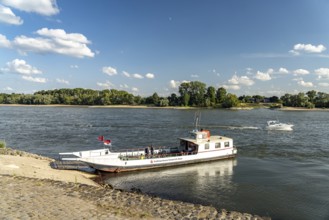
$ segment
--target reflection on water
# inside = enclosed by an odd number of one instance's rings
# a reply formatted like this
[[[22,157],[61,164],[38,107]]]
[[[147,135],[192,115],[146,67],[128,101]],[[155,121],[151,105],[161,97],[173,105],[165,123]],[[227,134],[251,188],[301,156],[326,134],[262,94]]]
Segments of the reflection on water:
[[[234,167],[237,166],[237,159],[227,159],[225,160],[215,161],[207,163],[201,163],[176,167],[155,169],[155,170],[131,172],[125,173],[102,173],[105,183],[111,184],[115,188],[129,190],[139,188],[142,192],[155,195],[160,195],[161,197],[192,202],[197,199],[198,203],[208,204],[215,198],[224,194],[219,192],[234,192],[236,187],[232,180],[234,172]],[[213,192],[209,196],[209,189]]]

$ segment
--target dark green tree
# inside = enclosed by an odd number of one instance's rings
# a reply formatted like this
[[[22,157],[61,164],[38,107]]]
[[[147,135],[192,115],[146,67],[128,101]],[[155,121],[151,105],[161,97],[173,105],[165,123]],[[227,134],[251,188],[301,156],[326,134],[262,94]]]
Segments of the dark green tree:
[[[310,102],[314,104],[315,103],[315,99],[317,95],[317,92],[314,90],[310,90],[312,91],[309,91],[306,93],[309,99],[309,103]]]
[[[206,86],[204,83],[197,81],[191,81],[193,82],[188,82],[182,83],[179,87],[179,91],[183,105],[187,107],[186,102],[188,98],[189,100],[188,105],[193,106],[202,106],[204,105],[204,101],[206,90]]]
[[[222,103],[222,107],[227,108],[235,107],[238,106],[239,102],[239,101],[236,95],[229,93],[224,99]]]
[[[219,105],[219,103],[223,103],[224,99],[226,98],[227,92],[225,88],[221,87],[217,89],[216,96],[216,101]]]
[[[207,95],[206,106],[215,106],[216,102],[216,90],[213,86],[209,86],[207,89]]]
[[[279,97],[275,96],[273,96],[269,98],[270,102],[274,103],[278,103],[280,101]]]
[[[179,106],[180,104],[180,103],[179,99],[175,93],[173,93],[168,97],[169,103],[169,105],[172,106]]]

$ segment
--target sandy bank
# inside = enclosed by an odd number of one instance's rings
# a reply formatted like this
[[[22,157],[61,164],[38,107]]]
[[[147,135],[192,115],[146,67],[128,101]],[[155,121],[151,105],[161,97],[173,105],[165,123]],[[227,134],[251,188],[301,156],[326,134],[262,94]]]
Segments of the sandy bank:
[[[278,108],[278,110],[287,111],[329,111],[329,109],[327,108],[314,108],[308,109],[310,108],[294,107],[281,107],[283,108]]]
[[[224,209],[218,210],[213,207],[163,199],[135,192],[130,192],[114,189],[108,186],[101,186],[93,182],[89,178],[91,175],[76,171],[58,170],[52,169],[50,166],[51,159],[42,157],[24,152],[5,149],[0,149],[0,219],[115,219],[213,219],[226,220],[231,219],[252,220],[271,219],[267,217],[263,218],[258,216],[245,213],[227,211]]]
[[[19,176],[33,178],[42,179],[46,179],[58,181],[77,183],[90,185],[97,186],[97,184],[89,178],[95,177],[93,175],[77,171],[60,170],[52,169],[50,166],[51,159],[38,159],[30,157],[6,155],[0,155],[0,174],[3,175]]]

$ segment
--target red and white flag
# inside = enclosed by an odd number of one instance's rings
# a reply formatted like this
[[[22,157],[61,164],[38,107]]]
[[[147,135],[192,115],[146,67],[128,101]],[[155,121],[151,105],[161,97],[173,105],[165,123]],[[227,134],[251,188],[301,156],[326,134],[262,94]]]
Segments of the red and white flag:
[[[104,141],[104,136],[98,136],[98,140],[100,141]]]
[[[103,141],[104,145],[111,145],[111,140],[105,140]]]

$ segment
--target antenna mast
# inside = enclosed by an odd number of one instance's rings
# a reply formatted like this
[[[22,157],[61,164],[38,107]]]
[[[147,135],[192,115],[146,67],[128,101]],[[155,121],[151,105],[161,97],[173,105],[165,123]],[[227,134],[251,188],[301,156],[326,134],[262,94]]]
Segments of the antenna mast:
[[[198,131],[199,129],[199,125],[201,118],[201,113],[202,112],[199,111],[195,112],[194,121],[195,131]]]

